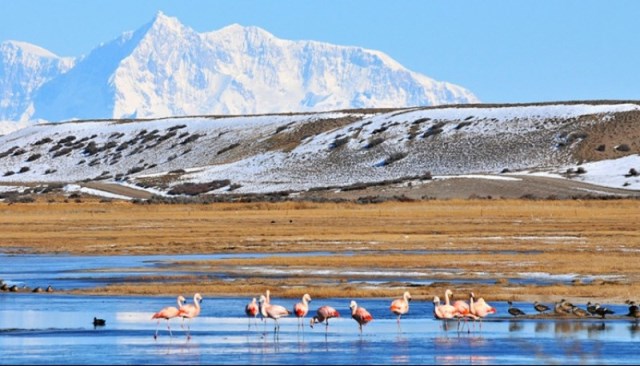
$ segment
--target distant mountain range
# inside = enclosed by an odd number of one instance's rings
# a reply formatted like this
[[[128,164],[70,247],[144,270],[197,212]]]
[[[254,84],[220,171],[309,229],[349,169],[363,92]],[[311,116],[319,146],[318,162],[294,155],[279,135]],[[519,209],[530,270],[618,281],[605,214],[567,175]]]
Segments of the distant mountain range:
[[[88,55],[77,59],[60,57],[39,47],[22,42],[8,41],[0,44],[0,120],[9,121],[121,118],[154,118],[172,116],[226,114],[240,115],[251,114],[323,111],[343,109],[422,106],[475,103],[479,100],[469,91],[459,86],[435,80],[407,69],[382,52],[355,47],[340,46],[312,41],[292,41],[279,39],[258,27],[245,27],[235,24],[213,32],[199,33],[180,23],[178,19],[158,13],[151,22],[134,31],[125,33],[113,41],[99,45]]]

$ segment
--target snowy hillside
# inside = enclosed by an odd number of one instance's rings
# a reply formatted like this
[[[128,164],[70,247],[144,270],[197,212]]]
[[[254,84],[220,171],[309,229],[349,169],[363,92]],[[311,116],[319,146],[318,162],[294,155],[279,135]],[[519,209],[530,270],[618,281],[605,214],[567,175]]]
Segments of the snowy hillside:
[[[261,193],[325,189],[433,176],[481,174],[550,175],[626,189],[640,190],[640,179],[632,170],[640,171],[640,105],[636,103],[608,103],[595,103],[419,108],[384,110],[355,110],[334,112],[224,117],[192,117],[129,121],[89,121],[31,126],[0,138],[0,183],[17,185],[27,182],[109,182],[163,195],[222,193]]]
[[[53,65],[27,60],[13,63],[25,71],[1,75],[3,82],[13,85],[24,85],[25,92],[12,90],[4,95],[0,107],[0,119],[13,120],[28,118],[55,122],[74,119],[118,118],[152,118],[174,116],[217,114],[233,115],[335,110],[349,108],[379,108],[474,103],[478,101],[472,93],[461,87],[449,83],[436,81],[406,69],[388,56],[377,51],[310,41],[291,41],[279,39],[261,28],[232,25],[214,32],[200,33],[159,12],[151,22],[98,47],[68,70],[61,66],[53,72]],[[60,65],[71,66],[70,61],[55,59]]]

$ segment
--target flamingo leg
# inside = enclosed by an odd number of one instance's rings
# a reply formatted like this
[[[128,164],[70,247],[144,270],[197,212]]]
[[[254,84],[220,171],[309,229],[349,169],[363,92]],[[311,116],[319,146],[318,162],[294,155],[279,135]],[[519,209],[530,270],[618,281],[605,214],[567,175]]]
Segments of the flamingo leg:
[[[171,338],[172,336],[172,331],[171,333],[170,322],[168,318],[167,321],[167,325],[170,336]]]
[[[158,318],[156,330],[154,335],[154,339],[157,339],[158,334],[158,330],[160,321]]]

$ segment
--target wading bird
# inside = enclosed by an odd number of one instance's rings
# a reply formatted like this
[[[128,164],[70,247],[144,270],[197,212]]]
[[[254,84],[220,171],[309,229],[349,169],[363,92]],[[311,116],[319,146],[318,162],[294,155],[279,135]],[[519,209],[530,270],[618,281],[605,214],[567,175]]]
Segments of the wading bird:
[[[275,323],[274,334],[278,333],[280,327],[278,321],[279,318],[284,317],[290,315],[290,313],[285,307],[278,305],[270,304],[266,296],[262,295],[261,296],[259,301],[260,305],[260,309],[261,313],[264,318],[269,318],[273,319]]]
[[[310,323],[310,327],[313,328],[315,323],[320,323],[325,322],[325,332],[329,331],[328,330],[328,321],[330,318],[341,317],[338,311],[332,307],[324,305],[317,309],[316,315],[312,318]]]
[[[167,326],[170,336],[173,336],[170,327],[170,319],[177,317],[184,302],[187,300],[181,295],[177,297],[177,303],[178,307],[170,306],[163,308],[159,311],[154,314],[151,319],[158,319],[157,324],[156,331],[154,335],[154,339],[157,339],[158,333],[159,324],[161,319],[166,319],[167,323]]]
[[[352,313],[352,318],[358,322],[359,326],[360,333],[362,336],[362,327],[374,319],[369,312],[364,308],[357,305],[356,301],[352,300],[350,304],[350,308]]]
[[[259,312],[259,307],[257,301],[258,300],[254,297],[251,302],[246,305],[245,308],[245,314],[247,315],[248,319],[248,325],[250,329],[251,322],[251,318],[253,318],[255,323],[256,328],[257,327],[257,323],[256,318]]]
[[[482,326],[482,318],[486,317],[488,314],[492,314],[496,313],[495,308],[486,303],[482,297],[475,301],[474,300],[475,295],[472,291],[470,294],[470,313],[481,319],[480,320],[480,330]]]
[[[297,317],[298,321],[298,328],[304,328],[303,322],[304,318],[308,313],[309,307],[309,302],[311,302],[311,298],[309,294],[304,294],[302,297],[302,301],[294,305],[293,313]]]
[[[458,312],[452,305],[446,304],[441,304],[441,300],[438,296],[434,296],[433,302],[434,304],[434,317],[437,319],[452,319],[457,316]]]
[[[191,320],[199,315],[201,310],[200,304],[203,299],[199,293],[195,293],[193,298],[194,302],[193,304],[187,304],[180,307],[178,316],[182,316],[183,328],[184,326],[184,318],[190,319],[187,326],[187,339],[191,339],[190,332],[190,326]]]
[[[407,290],[402,296],[404,297],[393,300],[390,307],[391,312],[398,316],[397,319],[398,324],[400,323],[400,319],[402,315],[408,313],[409,309],[409,303],[412,299],[410,294]]]

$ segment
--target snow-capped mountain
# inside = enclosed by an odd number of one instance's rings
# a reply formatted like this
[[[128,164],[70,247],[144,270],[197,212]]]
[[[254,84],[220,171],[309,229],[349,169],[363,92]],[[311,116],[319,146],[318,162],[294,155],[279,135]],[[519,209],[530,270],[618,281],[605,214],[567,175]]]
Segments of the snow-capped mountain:
[[[3,90],[0,108],[0,120],[41,119],[52,121],[105,118],[151,118],[173,116],[219,114],[251,114],[320,111],[353,108],[425,106],[445,104],[476,103],[478,99],[466,89],[446,82],[439,82],[407,69],[383,53],[358,47],[339,46],[320,42],[282,40],[259,28],[233,25],[209,33],[199,33],[181,23],[175,18],[159,13],[151,22],[110,42],[98,46],[90,54],[74,63],[72,59],[62,59],[40,49],[36,57],[11,58],[16,72],[0,71],[0,84],[13,86]],[[2,56],[4,61],[10,52],[2,48]]]
[[[74,64],[74,59],[60,57],[40,47],[25,42],[7,41],[0,43],[0,120],[15,121],[25,121],[31,118],[33,111],[32,101],[34,94],[42,85],[68,71]]]

